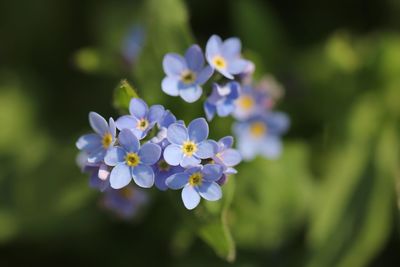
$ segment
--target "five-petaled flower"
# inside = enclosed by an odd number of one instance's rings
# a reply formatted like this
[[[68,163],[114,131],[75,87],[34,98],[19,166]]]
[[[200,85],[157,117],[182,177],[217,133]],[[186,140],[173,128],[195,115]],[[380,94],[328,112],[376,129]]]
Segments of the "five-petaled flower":
[[[149,108],[145,102],[141,99],[137,98],[132,98],[130,102],[129,109],[131,115],[125,115],[121,117],[116,121],[116,125],[119,130],[127,129],[131,130],[136,137],[140,140],[144,138],[147,134],[161,118],[165,111],[163,106],[159,105],[154,105]]]
[[[249,62],[246,60],[241,58],[241,41],[237,38],[229,38],[224,41],[217,35],[212,35],[208,41],[206,47],[206,58],[208,62],[213,68],[219,72],[224,76],[229,79],[234,79],[233,75],[237,75],[243,72],[248,68]]]
[[[80,137],[76,143],[77,148],[87,153],[87,161],[90,163],[98,163],[103,161],[105,155],[108,150],[112,147],[115,142],[116,129],[114,121],[111,117],[109,120],[109,124],[107,124],[106,120],[101,116],[97,113],[93,112],[89,112],[89,121],[91,126],[95,133],[84,135]]]
[[[200,200],[200,196],[205,199],[209,201],[214,201],[219,200],[222,196],[222,192],[220,187],[217,182],[221,178],[223,171],[223,167],[219,165],[215,164],[207,164],[207,165],[195,167],[192,167],[184,171],[185,172],[175,174],[166,179],[166,183],[169,188],[177,190],[183,188],[181,196],[184,204],[187,209],[193,209],[199,204]]]
[[[168,127],[167,136],[168,140],[171,144],[166,147],[163,154],[167,163],[174,166],[180,165],[183,167],[195,166],[200,164],[202,159],[210,158],[216,153],[218,146],[216,142],[212,140],[206,140],[208,136],[209,132],[208,124],[204,118],[199,118],[192,121],[187,128],[183,125],[178,123],[173,123]]]
[[[151,143],[145,143],[141,148],[139,142],[135,135],[129,129],[123,129],[118,136],[118,140],[120,145],[109,150],[105,158],[105,163],[110,166],[114,167],[111,172],[110,177],[110,184],[112,188],[117,189],[123,188],[129,184],[132,178],[137,185],[144,188],[149,188],[153,186],[154,182],[154,173],[151,165],[155,164],[159,159],[161,154],[161,149],[158,145]]]
[[[240,89],[240,84],[237,82],[228,82],[225,86],[221,86],[215,83],[213,85],[213,89],[212,93],[204,103],[204,108],[207,119],[211,122],[216,112],[219,117],[226,117],[234,111],[235,107],[235,100],[239,97]]]
[[[197,101],[202,94],[202,90],[201,86],[209,79],[213,72],[212,68],[209,66],[204,67],[204,57],[201,48],[197,45],[192,45],[186,52],[184,57],[178,54],[172,53],[165,55],[163,62],[163,67],[167,76],[162,80],[162,90],[167,94],[173,96],[181,96],[182,99],[190,103]]]
[[[237,150],[232,148],[233,142],[233,137],[231,136],[227,136],[220,139],[217,144],[218,144],[218,148],[217,152],[212,158],[212,159],[215,163],[220,165],[224,167],[224,174],[235,174],[238,172],[233,167],[237,165],[241,162],[242,159],[240,154]]]

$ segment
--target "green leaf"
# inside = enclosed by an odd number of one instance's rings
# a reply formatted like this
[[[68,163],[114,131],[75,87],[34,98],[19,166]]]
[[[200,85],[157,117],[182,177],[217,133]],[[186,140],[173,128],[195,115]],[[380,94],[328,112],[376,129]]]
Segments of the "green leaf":
[[[121,112],[126,112],[129,108],[129,104],[131,99],[134,98],[139,98],[139,97],[136,91],[128,82],[128,81],[124,79],[125,80],[121,80],[117,87],[115,88],[114,93],[114,99],[113,103],[114,107],[120,111]]]

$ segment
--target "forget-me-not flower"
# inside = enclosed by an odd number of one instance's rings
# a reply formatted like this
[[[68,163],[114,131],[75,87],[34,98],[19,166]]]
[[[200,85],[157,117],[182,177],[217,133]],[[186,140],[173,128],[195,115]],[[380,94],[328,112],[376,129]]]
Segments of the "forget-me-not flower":
[[[154,105],[149,108],[145,102],[141,99],[137,98],[132,98],[130,102],[129,109],[131,115],[125,115],[121,117],[116,121],[116,125],[119,130],[128,129],[132,131],[139,140],[143,139],[147,134],[154,126],[160,119],[163,115],[165,110],[163,106],[159,105]]]
[[[204,104],[204,108],[207,119],[211,121],[216,114],[221,117],[226,117],[234,111],[235,107],[235,100],[239,97],[240,89],[240,83],[233,81],[235,82],[230,82],[223,86],[221,86],[215,83],[213,85],[213,90],[211,95],[207,99]]]
[[[237,38],[229,38],[224,41],[217,35],[212,35],[208,41],[206,47],[206,58],[208,62],[213,68],[219,72],[224,76],[229,79],[234,79],[233,75],[241,74],[248,66],[249,62],[246,60],[241,58],[241,41]]]
[[[167,137],[170,144],[165,149],[163,155],[167,163],[174,166],[180,165],[184,167],[200,165],[201,159],[211,158],[217,152],[218,146],[216,142],[212,140],[206,140],[209,133],[209,128],[205,118],[199,118],[192,121],[187,128],[183,125],[179,123],[174,123],[169,126],[167,132]]]
[[[108,125],[107,122],[102,116],[94,112],[89,112],[89,122],[91,126],[95,133],[84,135],[77,140],[76,144],[77,148],[87,153],[88,158],[87,159],[89,163],[97,163],[103,161],[105,155],[108,150],[112,147],[115,142],[116,129],[114,121],[111,117]]]
[[[212,68],[209,66],[204,67],[204,57],[201,48],[197,45],[192,45],[186,52],[184,57],[178,54],[172,53],[165,55],[163,62],[164,71],[167,75],[162,82],[162,90],[167,94],[173,96],[179,96],[187,102],[191,103],[197,101],[202,94],[202,86],[211,76],[213,72]]]
[[[216,182],[221,178],[223,171],[222,166],[215,164],[208,164],[203,166],[193,167],[186,170],[184,172],[175,174],[166,179],[166,183],[169,188],[177,190],[183,188],[182,193],[182,199],[184,204],[187,209],[193,209],[199,204],[200,200],[200,196],[205,199],[210,201],[214,201],[219,200],[222,196],[222,192],[220,186]]]
[[[240,154],[237,150],[232,148],[233,142],[233,137],[231,136],[227,136],[220,139],[217,144],[218,144],[218,150],[216,154],[212,157],[212,159],[215,163],[220,165],[223,166],[224,170],[224,174],[235,174],[238,172],[233,167],[237,165],[241,162],[241,158],[242,159]]]
[[[112,188],[119,189],[128,185],[132,178],[137,185],[144,188],[149,188],[153,186],[154,182],[154,173],[151,165],[155,164],[159,159],[161,154],[161,147],[152,143],[145,143],[141,148],[139,142],[135,135],[129,129],[123,129],[118,136],[118,140],[121,147],[115,147],[109,150],[104,160],[107,165],[114,166],[110,175],[110,184]]]

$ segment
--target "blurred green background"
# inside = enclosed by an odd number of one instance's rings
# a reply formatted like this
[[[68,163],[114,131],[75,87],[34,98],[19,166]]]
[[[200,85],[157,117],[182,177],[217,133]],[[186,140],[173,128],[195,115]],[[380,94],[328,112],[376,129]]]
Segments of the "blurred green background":
[[[283,1],[237,0],[233,1],[157,0],[130,1],[2,0],[0,7],[0,266],[68,266],[73,265],[122,266],[287,266],[326,267],[400,266],[399,211],[397,195],[400,191],[400,123],[400,2],[396,0]],[[284,153],[279,160],[269,161],[259,158],[253,162],[240,164],[239,175],[234,178],[235,194],[226,193],[222,209],[223,236],[227,239],[221,239],[219,209],[203,226],[188,211],[182,210],[178,192],[159,193],[151,188],[152,201],[140,217],[128,222],[122,221],[102,209],[99,204],[101,194],[88,187],[88,179],[75,164],[76,149],[74,144],[79,135],[88,131],[87,112],[94,110],[105,116],[118,116],[117,110],[113,108],[113,91],[120,79],[127,78],[138,90],[140,95],[151,104],[162,103],[187,122],[202,114],[201,103],[189,104],[161,93],[162,57],[167,52],[183,52],[194,41],[203,46],[213,33],[224,37],[237,36],[241,38],[245,55],[257,63],[256,78],[266,73],[273,74],[286,88],[285,98],[278,107],[290,115],[293,124],[285,139]],[[135,24],[145,28],[146,36],[142,51],[133,66],[126,63],[121,55],[122,41]],[[231,119],[217,119],[211,123],[212,137],[217,138],[229,133]]]

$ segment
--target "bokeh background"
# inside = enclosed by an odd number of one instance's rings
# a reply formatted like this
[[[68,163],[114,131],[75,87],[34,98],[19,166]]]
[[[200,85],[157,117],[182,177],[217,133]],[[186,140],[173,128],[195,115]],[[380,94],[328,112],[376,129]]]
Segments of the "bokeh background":
[[[400,2],[396,0],[280,1],[240,0],[231,1],[159,0],[134,1],[2,0],[0,7],[0,266],[81,266],[294,266],[325,267],[400,266],[399,214],[398,197],[400,178],[399,144],[400,86]],[[118,116],[118,111],[113,106],[113,91],[120,79],[127,78],[137,89],[140,95],[151,104],[162,103],[187,122],[202,114],[201,103],[189,104],[161,93],[162,57],[167,52],[182,52],[194,41],[203,46],[213,33],[224,37],[237,36],[241,38],[245,55],[257,63],[256,78],[268,73],[274,75],[286,89],[284,98],[277,108],[288,113],[292,122],[290,132],[284,137],[285,147],[280,160],[270,161],[261,158],[239,166],[240,174],[234,178],[235,192],[226,217],[236,248],[236,262],[227,263],[223,245],[201,233],[189,212],[182,210],[178,192],[160,193],[152,188],[150,204],[135,219],[124,221],[102,208],[100,193],[88,187],[88,178],[77,168],[75,142],[79,135],[88,131],[87,112],[94,110],[106,116]],[[136,27],[143,29],[145,37],[140,52],[134,56],[125,53],[127,39]],[[229,133],[231,120],[216,119],[211,125],[213,137],[218,138]]]

